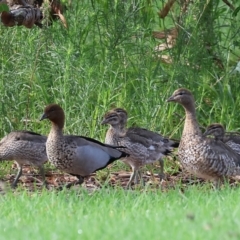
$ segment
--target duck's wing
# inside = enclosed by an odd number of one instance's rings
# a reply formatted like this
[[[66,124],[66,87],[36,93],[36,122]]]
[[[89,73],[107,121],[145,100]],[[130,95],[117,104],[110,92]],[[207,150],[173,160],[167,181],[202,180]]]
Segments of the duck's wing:
[[[83,136],[76,136],[79,137],[83,138],[91,142],[94,142],[101,145],[106,147],[115,148],[115,149],[118,148],[118,149],[121,148],[124,150],[124,148],[127,148],[124,146],[115,145],[104,143],[103,143],[95,139],[89,137]]]
[[[91,148],[96,149],[100,149],[108,153],[111,157],[115,158],[119,158],[128,156],[129,155],[125,153],[124,150],[125,147],[121,146],[115,146],[103,143],[95,139],[89,137],[72,135],[66,135],[65,138],[68,142],[73,142],[79,147],[84,147],[89,146],[89,150]],[[123,148],[123,151],[119,150],[119,148]]]
[[[136,127],[131,127],[127,129],[127,133],[131,133],[136,134],[139,136],[143,137],[157,143],[161,142],[169,146],[174,147],[178,147],[179,145],[179,141],[177,140],[172,140],[165,137],[158,133],[148,130],[144,128]]]
[[[147,148],[151,147],[152,144],[153,146],[153,142],[150,138],[146,138],[146,137],[141,135],[136,132],[129,132],[131,131],[127,132],[119,136],[119,143],[125,146],[124,142],[126,142],[134,144],[138,144],[142,145]]]
[[[11,132],[2,139],[0,143],[2,143],[12,141],[28,141],[34,143],[46,143],[47,137],[34,132],[28,131],[22,130],[24,131],[13,131]]]
[[[217,140],[210,138],[205,138],[206,148],[207,155],[211,158],[217,161],[220,160],[220,159],[225,161],[226,163],[232,161],[237,165],[235,166],[240,166],[240,155],[239,155],[230,147],[226,144],[221,141],[222,140]]]
[[[223,140],[225,143],[229,141],[236,142],[234,143],[239,144],[240,147],[240,133],[232,132],[226,132]]]
[[[96,171],[104,168],[111,163],[123,157],[129,156],[129,154],[108,145],[106,145],[94,139],[86,137],[78,136],[68,135],[64,137],[65,139],[65,143],[69,146],[70,150],[69,152],[73,152],[74,154],[73,161],[72,174],[76,173],[82,176],[86,176]]]
[[[17,132],[15,139],[17,140],[28,141],[39,143],[46,143],[47,139],[47,137],[43,135],[38,134],[38,133],[27,131],[20,131],[22,132]]]
[[[139,135],[140,136],[151,139],[154,141],[163,141],[164,139],[165,138],[161,135],[155,132],[148,130],[144,128],[136,127],[131,127],[127,129],[127,132],[130,133],[134,133]]]
[[[169,155],[172,151],[172,147],[171,147],[167,145],[163,142],[155,142],[151,140],[136,133],[131,132],[127,132],[121,136],[119,136],[119,144],[127,147],[129,148],[125,150],[130,153],[130,157],[132,156],[136,158],[136,159],[140,159],[140,158],[146,161],[147,159],[152,161],[160,158],[164,156],[165,155]]]
[[[238,154],[240,155],[240,135],[239,133],[235,133],[231,132],[232,133],[226,133],[223,139],[223,142],[227,145]]]

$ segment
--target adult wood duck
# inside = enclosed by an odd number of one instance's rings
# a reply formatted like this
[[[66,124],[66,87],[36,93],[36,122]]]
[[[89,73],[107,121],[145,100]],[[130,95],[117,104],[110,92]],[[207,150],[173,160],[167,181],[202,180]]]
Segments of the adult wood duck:
[[[222,179],[226,177],[238,175],[240,174],[240,156],[235,152],[228,146],[221,141],[218,141],[214,139],[205,137],[200,130],[196,116],[196,112],[195,107],[194,98],[192,94],[189,90],[182,88],[176,90],[173,94],[167,101],[170,102],[174,102],[178,103],[184,107],[186,116],[184,127],[180,143],[178,150],[179,159],[184,168],[189,172],[201,178],[211,180],[215,182],[218,188]]]
[[[41,120],[45,119],[49,119],[51,122],[51,128],[46,144],[46,148],[49,161],[57,168],[78,178],[77,183],[81,184],[84,177],[89,175],[92,173],[104,168],[111,163],[121,158],[129,155],[120,150],[116,149],[116,147],[104,144],[94,139],[86,137],[73,135],[63,135],[63,131],[65,116],[63,109],[57,104],[51,104],[46,106],[44,110],[44,114],[42,115]],[[72,185],[71,183],[66,186],[69,187]]]

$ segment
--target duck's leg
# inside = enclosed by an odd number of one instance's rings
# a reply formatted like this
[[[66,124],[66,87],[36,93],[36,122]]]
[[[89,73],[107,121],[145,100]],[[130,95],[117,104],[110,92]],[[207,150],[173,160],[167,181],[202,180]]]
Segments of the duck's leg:
[[[16,162],[18,170],[17,174],[15,179],[11,185],[12,188],[16,188],[17,187],[17,183],[22,174],[22,165],[17,162]]]
[[[43,181],[43,185],[47,188],[47,183],[45,177],[45,171],[43,166],[40,166],[39,168],[39,172],[41,176]]]
[[[223,184],[223,179],[219,178],[218,179],[214,179],[213,181],[213,185],[216,190],[220,190],[221,186],[222,182]]]
[[[78,180],[75,184],[77,184],[81,185],[84,181],[84,177],[83,177],[79,175],[75,176],[79,179]]]
[[[136,184],[142,180],[142,175],[140,170],[136,170],[137,173],[135,177],[135,184]]]
[[[78,180],[74,182],[68,183],[66,186],[66,188],[69,188],[73,185],[79,185],[77,184],[81,185],[84,181],[84,177],[83,177],[79,175],[76,175],[70,174],[78,178]]]
[[[142,176],[141,170],[138,169],[137,172],[139,174],[137,174],[140,182],[144,187],[145,183],[145,182]]]
[[[127,184],[127,188],[131,188],[131,184],[134,179],[135,181],[135,179],[137,172],[135,168],[133,166],[132,169],[132,173],[129,180]]]
[[[141,182],[141,175],[138,169],[135,169],[135,173],[134,182],[135,185],[139,183],[140,180]]]
[[[160,177],[160,182],[165,179],[164,168],[164,163],[163,159],[159,159],[160,168],[159,179]]]

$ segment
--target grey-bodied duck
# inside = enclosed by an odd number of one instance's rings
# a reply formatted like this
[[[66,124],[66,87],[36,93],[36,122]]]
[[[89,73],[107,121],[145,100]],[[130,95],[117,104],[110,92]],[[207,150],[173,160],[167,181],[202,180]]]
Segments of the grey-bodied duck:
[[[63,109],[57,104],[51,104],[46,106],[44,110],[44,114],[42,115],[41,120],[45,119],[49,119],[51,122],[51,128],[46,144],[46,148],[49,161],[57,168],[78,178],[78,182],[76,182],[80,184],[83,182],[83,178],[91,174],[92,173],[104,168],[111,163],[121,158],[129,155],[124,152],[117,149],[113,146],[107,145],[96,140],[91,138],[81,136],[71,135],[64,135],[63,131],[65,116]],[[69,187],[73,184],[68,184],[67,187]]]

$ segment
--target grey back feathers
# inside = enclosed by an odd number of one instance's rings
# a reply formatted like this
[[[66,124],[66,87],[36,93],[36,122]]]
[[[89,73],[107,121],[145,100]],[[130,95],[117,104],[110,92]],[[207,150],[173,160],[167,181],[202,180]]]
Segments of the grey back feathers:
[[[185,110],[186,115],[183,132],[178,151],[179,159],[184,168],[191,173],[197,176],[205,179],[209,179],[217,182],[225,177],[232,176],[240,174],[240,156],[234,152],[231,148],[222,142],[217,140],[205,137],[200,130],[196,117],[195,109],[194,98],[192,94],[189,90],[181,88],[175,91],[172,96],[168,100],[168,102],[176,102],[183,106]]]
[[[0,160],[15,160],[18,165],[18,173],[16,178],[12,186],[16,186],[18,180],[22,173],[22,165],[27,164],[33,165],[39,168],[45,182],[44,171],[42,166],[47,160],[46,147],[46,143],[47,137],[33,132],[27,131],[13,131],[4,137],[0,142]]]
[[[108,146],[94,139],[89,138],[85,137],[72,135],[68,135],[64,136],[62,132],[64,123],[64,112],[60,106],[56,104],[51,104],[46,107],[43,115],[41,119],[45,119],[48,118],[52,123],[52,127],[48,136],[47,143],[46,142],[47,154],[50,162],[56,167],[70,174],[80,177],[85,177],[98,170],[104,168],[109,164],[114,161],[122,157],[126,157],[128,155],[126,153],[117,149],[113,146]]]

